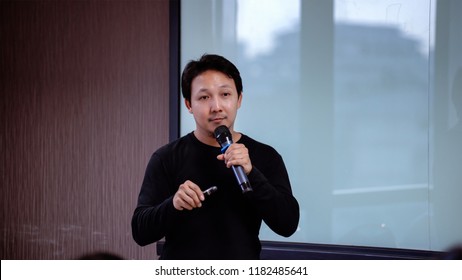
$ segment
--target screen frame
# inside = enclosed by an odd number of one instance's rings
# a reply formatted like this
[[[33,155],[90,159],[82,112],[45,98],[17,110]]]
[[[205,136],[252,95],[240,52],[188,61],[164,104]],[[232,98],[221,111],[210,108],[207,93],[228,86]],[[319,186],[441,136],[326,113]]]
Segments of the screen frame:
[[[344,245],[328,244],[300,243],[261,240],[262,248],[261,259],[292,259],[347,260],[381,259],[386,260],[413,259],[440,259],[444,258],[444,252],[438,251],[405,249]],[[169,141],[172,141],[180,137],[180,115],[181,97],[180,87],[181,35],[181,0],[169,0],[169,65]],[[160,241],[156,243],[158,256],[162,251],[164,241]]]

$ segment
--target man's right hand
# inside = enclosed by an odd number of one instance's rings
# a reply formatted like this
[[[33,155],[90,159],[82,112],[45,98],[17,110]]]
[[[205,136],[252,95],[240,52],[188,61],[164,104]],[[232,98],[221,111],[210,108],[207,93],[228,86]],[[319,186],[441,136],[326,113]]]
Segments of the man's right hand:
[[[201,202],[205,200],[202,190],[194,183],[188,180],[181,184],[178,190],[175,194],[173,198],[173,204],[176,210],[181,210],[185,209],[190,210],[203,206]]]

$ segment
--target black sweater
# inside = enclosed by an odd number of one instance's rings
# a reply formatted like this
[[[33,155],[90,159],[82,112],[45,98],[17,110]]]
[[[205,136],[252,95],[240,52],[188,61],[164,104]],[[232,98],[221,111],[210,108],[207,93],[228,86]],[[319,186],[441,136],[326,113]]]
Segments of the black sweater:
[[[262,219],[277,234],[288,237],[294,233],[298,225],[299,217],[299,206],[292,193],[288,175],[281,156],[272,147],[258,142],[245,135],[237,142],[244,144],[248,149],[253,168],[248,177],[254,191],[243,195],[231,169],[226,167],[224,163],[216,158],[220,153],[220,148],[207,145],[200,141],[191,133],[162,147],[153,154],[148,164],[135,211],[132,220],[132,232],[134,240],[142,246],[155,242],[164,237],[166,242],[160,259],[259,259],[261,247],[258,237]],[[179,186],[187,180],[194,182],[204,190],[212,186],[217,186],[218,190],[202,202],[202,207],[190,211],[186,210],[180,211],[173,207],[173,197]]]

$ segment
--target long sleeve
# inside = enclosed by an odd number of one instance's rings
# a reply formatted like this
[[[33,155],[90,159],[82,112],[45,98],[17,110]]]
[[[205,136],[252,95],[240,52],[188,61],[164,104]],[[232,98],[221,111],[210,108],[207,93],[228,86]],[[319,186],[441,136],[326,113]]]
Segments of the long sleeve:
[[[134,240],[141,246],[147,245],[165,237],[165,243],[161,258],[166,259],[258,259],[261,248],[258,236],[262,220],[276,233],[283,236],[290,236],[297,229],[299,217],[299,206],[292,193],[288,175],[281,156],[271,147],[255,141],[245,136],[241,137],[248,150],[254,167],[248,177],[254,190],[249,196],[243,195],[238,187],[232,170],[216,158],[220,152],[220,147],[209,146],[198,141],[192,133],[168,144],[155,152],[148,163],[135,210],[132,219],[132,232]],[[204,200],[201,207],[188,211],[177,211],[173,205],[173,197],[179,186],[187,180],[194,182],[203,190],[211,186],[218,186],[217,192]]]
[[[248,177],[254,190],[252,196],[257,209],[265,222],[274,232],[285,237],[291,236],[297,229],[299,221],[299,205],[292,193],[288,174],[281,156],[274,151],[269,158],[268,153],[263,153],[263,158],[257,161]]]
[[[173,206],[173,194],[170,190],[168,180],[167,171],[160,158],[157,154],[153,154],[147,166],[145,174],[139,195],[137,205],[132,218],[132,234],[135,241],[142,246],[155,242],[164,237],[176,216],[178,211]]]

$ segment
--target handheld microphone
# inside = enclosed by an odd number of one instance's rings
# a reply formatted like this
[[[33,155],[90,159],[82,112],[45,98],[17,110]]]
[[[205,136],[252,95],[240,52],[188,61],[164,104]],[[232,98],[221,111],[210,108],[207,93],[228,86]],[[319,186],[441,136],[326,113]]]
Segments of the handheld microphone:
[[[221,147],[221,152],[224,154],[229,146],[233,143],[231,134],[228,128],[224,125],[223,125],[216,128],[214,132],[215,137],[217,141]],[[242,166],[232,166],[232,169],[239,185],[243,193],[248,192],[253,190]]]

